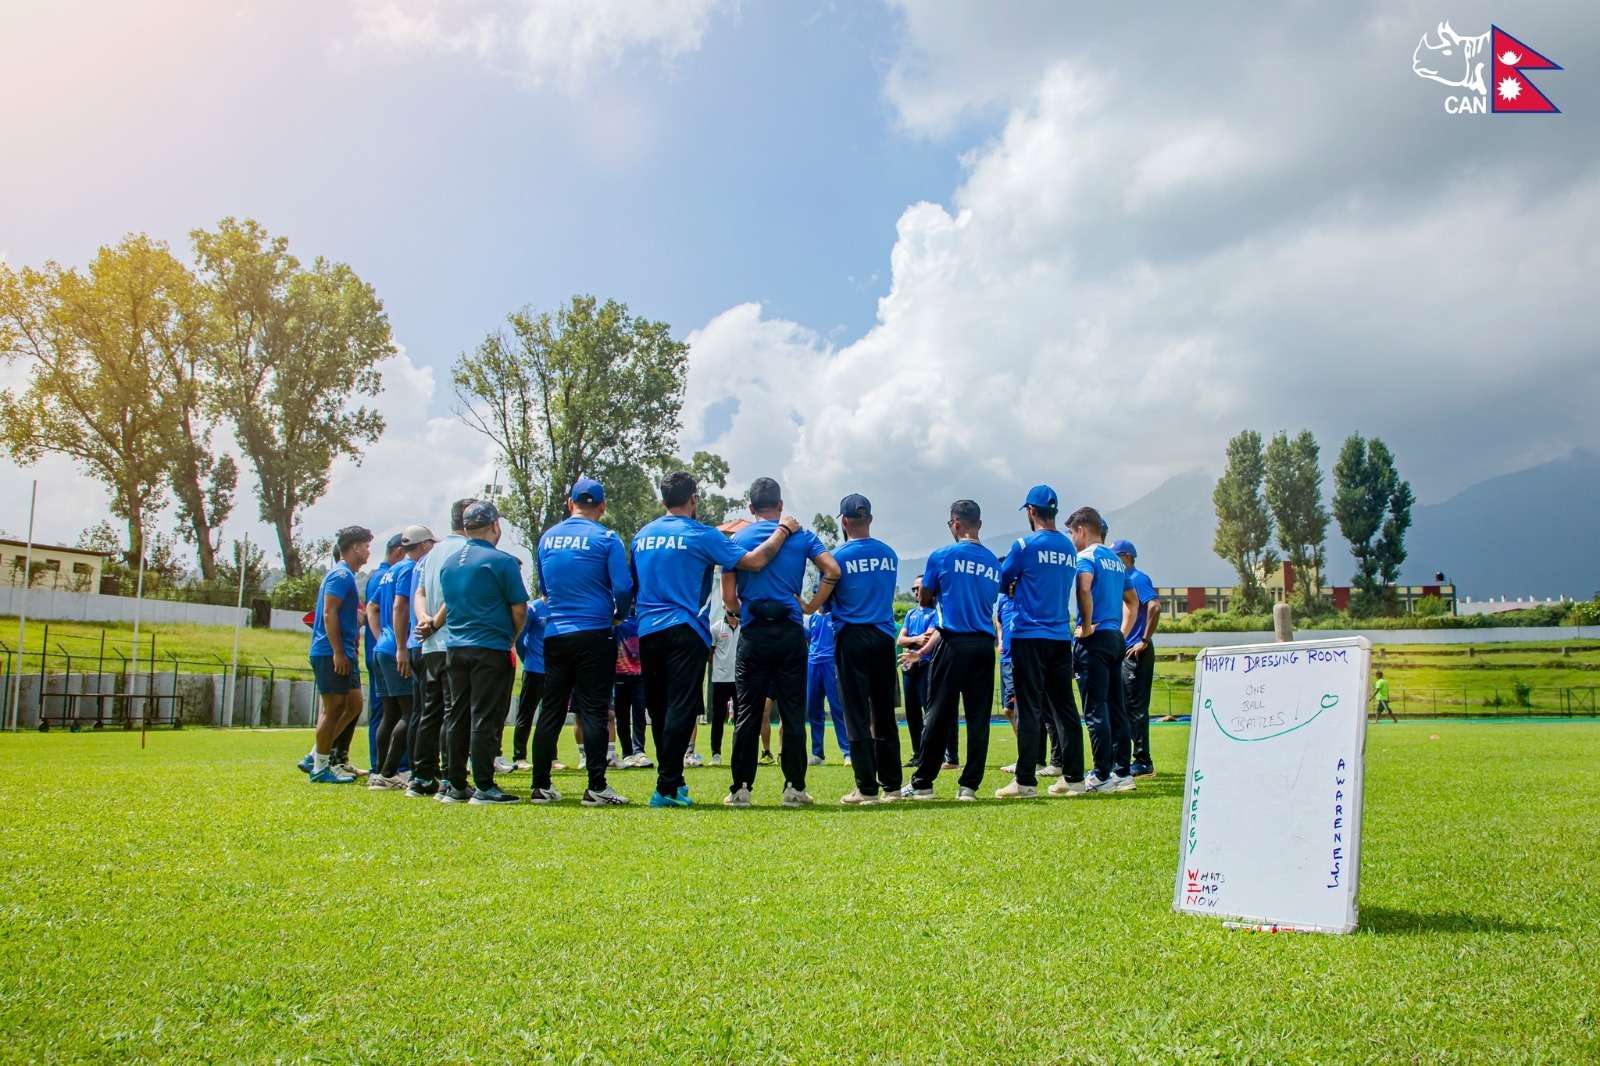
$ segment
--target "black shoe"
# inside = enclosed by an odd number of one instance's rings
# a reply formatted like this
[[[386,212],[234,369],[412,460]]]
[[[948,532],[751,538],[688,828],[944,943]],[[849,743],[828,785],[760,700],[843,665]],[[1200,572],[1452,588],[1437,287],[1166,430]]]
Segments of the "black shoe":
[[[465,804],[472,802],[473,794],[466,788],[459,788],[445,783],[440,789],[435,798],[437,802],[448,804]]]
[[[486,788],[476,790],[468,802],[472,805],[507,805],[521,802],[519,797],[502,791],[498,786],[491,786]]]
[[[405,795],[412,798],[424,798],[431,797],[437,794],[440,788],[440,783],[436,780],[425,778],[413,778],[405,791]]]
[[[1152,763],[1134,763],[1130,769],[1130,776],[1134,777],[1151,776],[1155,773]]]

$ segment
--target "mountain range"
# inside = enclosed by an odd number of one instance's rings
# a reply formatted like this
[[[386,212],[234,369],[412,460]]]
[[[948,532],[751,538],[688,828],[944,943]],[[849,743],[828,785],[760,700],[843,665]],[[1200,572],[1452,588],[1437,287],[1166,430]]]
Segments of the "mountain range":
[[[1600,592],[1600,454],[1579,450],[1565,457],[1474,484],[1442,502],[1415,505],[1401,581],[1407,584],[1431,584],[1437,571],[1456,584],[1457,595],[1474,599],[1565,596],[1587,598]],[[1137,543],[1141,567],[1162,586],[1231,585],[1235,580],[1233,569],[1210,550],[1216,520],[1211,495],[1217,476],[1198,468],[1175,476],[1130,504],[1105,513],[1112,540],[1123,536]],[[1327,544],[1329,584],[1348,585],[1355,566],[1335,521],[1330,520]],[[999,536],[984,536],[984,543],[1001,555],[1024,530],[1012,530]],[[900,571],[904,586],[921,573],[927,557],[902,559]]]

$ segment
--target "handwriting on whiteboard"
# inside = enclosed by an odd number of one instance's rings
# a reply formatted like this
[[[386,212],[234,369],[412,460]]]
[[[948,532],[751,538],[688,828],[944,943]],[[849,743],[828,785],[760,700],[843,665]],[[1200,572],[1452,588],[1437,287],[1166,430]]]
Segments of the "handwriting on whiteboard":
[[[1337,760],[1334,775],[1334,797],[1332,827],[1332,853],[1329,882],[1325,887],[1332,889],[1340,887],[1344,861],[1344,834],[1345,826],[1344,811],[1345,787],[1347,779],[1347,763],[1342,757]]]

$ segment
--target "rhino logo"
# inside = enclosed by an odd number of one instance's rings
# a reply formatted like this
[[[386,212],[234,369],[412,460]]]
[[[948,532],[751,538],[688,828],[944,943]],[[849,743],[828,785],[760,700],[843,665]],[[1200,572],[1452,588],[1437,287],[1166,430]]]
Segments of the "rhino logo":
[[[1466,89],[1483,98],[1487,95],[1484,73],[1485,63],[1480,57],[1487,53],[1489,46],[1489,33],[1471,37],[1460,36],[1447,21],[1438,24],[1431,41],[1429,32],[1422,35],[1412,57],[1414,74],[1450,87]]]

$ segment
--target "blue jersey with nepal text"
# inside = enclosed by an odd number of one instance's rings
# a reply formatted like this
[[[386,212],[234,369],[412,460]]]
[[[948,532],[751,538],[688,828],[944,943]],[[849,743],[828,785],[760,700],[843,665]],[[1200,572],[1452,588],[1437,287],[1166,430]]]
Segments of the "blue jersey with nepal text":
[[[833,625],[824,614],[814,614],[806,618],[804,624],[807,630],[808,650],[807,659],[809,664],[832,663],[835,657],[835,634]]]
[[[964,540],[936,549],[928,559],[922,579],[923,589],[934,591],[940,612],[939,628],[952,633],[976,633],[993,634],[995,606],[999,588],[999,561],[991,550],[976,541]]]
[[[549,619],[546,632],[550,637],[611,628],[616,614],[634,588],[623,540],[613,531],[588,518],[575,515],[553,526],[541,536],[534,558],[540,588],[549,603]]]
[[[405,559],[389,569],[379,583],[376,601],[380,619],[381,635],[374,647],[375,653],[393,657],[397,650],[396,636],[393,626],[393,608],[401,587],[401,582],[416,568],[413,560]]]
[[[1001,585],[1013,588],[1015,615],[1014,636],[1029,639],[1070,640],[1072,627],[1070,613],[1075,576],[1075,553],[1073,544],[1067,536],[1057,530],[1037,530],[1014,541],[1001,567]]]
[[[541,598],[529,603],[523,628],[516,641],[516,651],[525,673],[543,674],[545,670],[544,657],[544,642],[550,610],[548,602]]]
[[[342,561],[328,571],[322,582],[316,599],[309,657],[333,656],[333,649],[327,634],[324,616],[325,602],[328,597],[334,598],[338,604],[337,611],[343,653],[350,659],[355,659],[358,651],[360,612],[357,581],[348,564]]]
[[[414,594],[422,579],[422,570],[426,555],[410,563],[410,568],[401,576],[396,579],[394,587],[394,596],[396,601],[404,600],[407,606],[408,616],[408,632],[406,646],[410,651],[420,651],[423,641],[417,631],[418,616],[414,604]]]
[[[1011,662],[1012,644],[1017,616],[1017,609],[1014,597],[1006,595],[1003,589],[998,597],[997,612],[1000,631],[1001,653],[1001,662]]]
[[[1152,581],[1143,571],[1134,566],[1127,570],[1128,584],[1135,590],[1139,605],[1133,626],[1127,638],[1127,643],[1131,645],[1144,638],[1147,604],[1158,597]]]
[[[827,604],[835,627],[846,624],[863,624],[876,626],[892,638],[896,632],[893,606],[898,574],[898,557],[891,547],[871,537],[848,540],[833,552],[842,574]]]
[[[1097,543],[1089,546],[1076,556],[1076,571],[1092,574],[1092,624],[1097,629],[1116,629],[1120,632],[1124,594],[1128,584],[1126,568],[1118,556],[1103,544]]]
[[[466,539],[439,566],[441,591],[446,609],[446,649],[471,647],[507,651],[512,648],[517,633],[513,626],[511,606],[527,603],[529,598],[517,559],[483,539]]]
[[[362,604],[372,603],[379,592],[382,580],[392,567],[387,561],[382,561],[368,577],[363,593]],[[370,668],[379,638],[375,637],[362,621],[364,660],[366,665]]]
[[[762,600],[774,600],[785,604],[788,609],[788,619],[797,624],[802,622],[802,608],[797,598],[802,588],[806,563],[828,550],[812,530],[802,529],[787,536],[774,559],[759,572],[738,571],[736,580],[741,607],[740,624],[748,625],[753,621],[752,604]],[[758,521],[734,534],[732,542],[748,551],[758,548],[772,535],[778,524],[774,519]]]
[[[927,608],[916,606],[909,610],[903,622],[901,632],[905,636],[919,636],[936,627],[938,618],[937,608]],[[919,656],[919,661],[925,662],[931,657],[931,653],[925,652]]]
[[[647,524],[633,538],[632,566],[635,578],[638,631],[641,638],[679,624],[691,625],[709,648],[712,642],[707,617],[701,613],[710,593],[713,566],[732,569],[747,552],[719,531],[688,516],[667,514]]]

